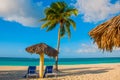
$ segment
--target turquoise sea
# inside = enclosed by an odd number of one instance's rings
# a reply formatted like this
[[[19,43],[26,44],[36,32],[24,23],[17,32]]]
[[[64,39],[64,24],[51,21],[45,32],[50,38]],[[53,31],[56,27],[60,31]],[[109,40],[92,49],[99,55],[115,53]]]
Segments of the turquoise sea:
[[[83,64],[94,64],[109,63],[120,63],[120,57],[116,58],[59,58],[59,65],[68,65]],[[0,66],[24,66],[35,65],[39,65],[39,59],[35,58],[10,58],[0,57]],[[54,65],[54,61],[56,61],[52,58],[47,58],[49,59],[45,59],[45,65]]]

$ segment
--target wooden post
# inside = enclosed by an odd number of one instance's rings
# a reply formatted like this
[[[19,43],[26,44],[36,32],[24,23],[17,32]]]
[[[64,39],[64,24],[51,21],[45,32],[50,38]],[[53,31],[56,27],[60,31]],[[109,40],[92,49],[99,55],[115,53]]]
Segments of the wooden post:
[[[39,77],[42,78],[43,78],[44,66],[44,53],[41,53],[40,56],[40,60],[39,73]]]

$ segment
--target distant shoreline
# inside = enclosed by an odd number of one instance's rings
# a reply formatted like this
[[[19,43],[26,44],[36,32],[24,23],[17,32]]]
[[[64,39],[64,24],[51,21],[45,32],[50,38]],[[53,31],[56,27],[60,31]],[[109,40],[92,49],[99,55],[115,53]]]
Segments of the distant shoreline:
[[[73,58],[69,57],[71,58],[58,58],[61,59],[85,59],[98,58],[120,58],[120,57],[86,57],[82,58],[84,57],[77,58]],[[25,59],[38,59],[40,58],[35,58],[31,57],[33,58],[27,57],[0,57],[1,58],[15,58],[22,59],[20,58]],[[48,58],[50,57],[46,58],[44,59],[50,59]]]
[[[120,58],[116,57],[118,58],[59,58],[59,65],[76,65],[91,64],[105,64],[116,63],[120,63]],[[33,58],[0,58],[0,66],[27,66],[31,65],[36,66],[37,65],[38,67],[39,63],[39,59]],[[44,60],[45,65],[54,65],[55,63],[55,59],[51,58],[45,58],[45,62]]]
[[[57,66],[74,66],[77,65],[75,66],[80,65],[97,65],[106,64],[110,65],[108,64],[120,64],[120,62],[115,62],[117,63],[97,63],[85,64],[61,64]],[[3,66],[12,67],[10,66],[14,67],[16,66],[19,67],[26,67],[31,65],[0,65],[0,67],[5,67]],[[32,65],[35,66],[40,66],[38,65]],[[46,66],[48,65],[43,65]],[[54,65],[53,64],[53,66],[54,66]]]
[[[95,65],[108,64],[120,64],[120,62],[115,62],[117,63],[97,63],[85,64],[61,64],[57,66],[66,66],[79,65]],[[21,67],[25,66],[26,67],[30,65],[0,65],[1,66],[16,66]],[[38,65],[31,65],[34,66],[40,66]],[[43,65],[46,66],[48,65]]]

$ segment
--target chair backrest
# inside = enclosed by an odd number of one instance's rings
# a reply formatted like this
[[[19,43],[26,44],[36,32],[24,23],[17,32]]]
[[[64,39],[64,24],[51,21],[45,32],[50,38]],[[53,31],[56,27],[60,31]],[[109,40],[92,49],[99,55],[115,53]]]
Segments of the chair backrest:
[[[44,78],[47,73],[52,73],[53,71],[53,66],[46,66],[44,74],[45,75],[43,76]]]
[[[36,73],[36,66],[29,66],[28,69],[28,74],[32,74]]]
[[[52,73],[53,71],[53,66],[46,66],[45,72],[48,73]]]

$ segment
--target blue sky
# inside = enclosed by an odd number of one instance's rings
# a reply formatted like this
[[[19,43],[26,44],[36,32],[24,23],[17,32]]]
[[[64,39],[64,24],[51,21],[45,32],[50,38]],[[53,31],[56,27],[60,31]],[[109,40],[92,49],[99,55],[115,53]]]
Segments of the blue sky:
[[[57,35],[58,27],[57,27],[53,30],[47,33],[45,29],[40,29],[40,27],[42,23],[37,21],[44,17],[44,9],[50,5],[53,1],[54,2],[58,0],[3,0],[0,0],[0,57],[23,57],[36,58],[40,56],[36,55],[37,54],[32,55],[30,54],[25,51],[25,48],[34,44],[40,43],[43,42],[55,48],[56,48],[57,44]],[[96,57],[120,57],[119,48],[115,49],[112,53],[108,52],[103,52],[97,48],[97,45],[93,44],[93,41],[88,34],[88,32],[98,25],[107,20],[115,16],[120,14],[120,1],[118,0],[59,0],[60,1],[65,1],[69,6],[73,6],[79,10],[79,14],[77,17],[73,16],[71,17],[76,23],[77,28],[74,32],[73,28],[71,28],[71,32],[72,34],[71,39],[68,39],[67,35],[61,39],[61,44],[59,57],[62,58],[86,58],[91,57],[89,58]]]

